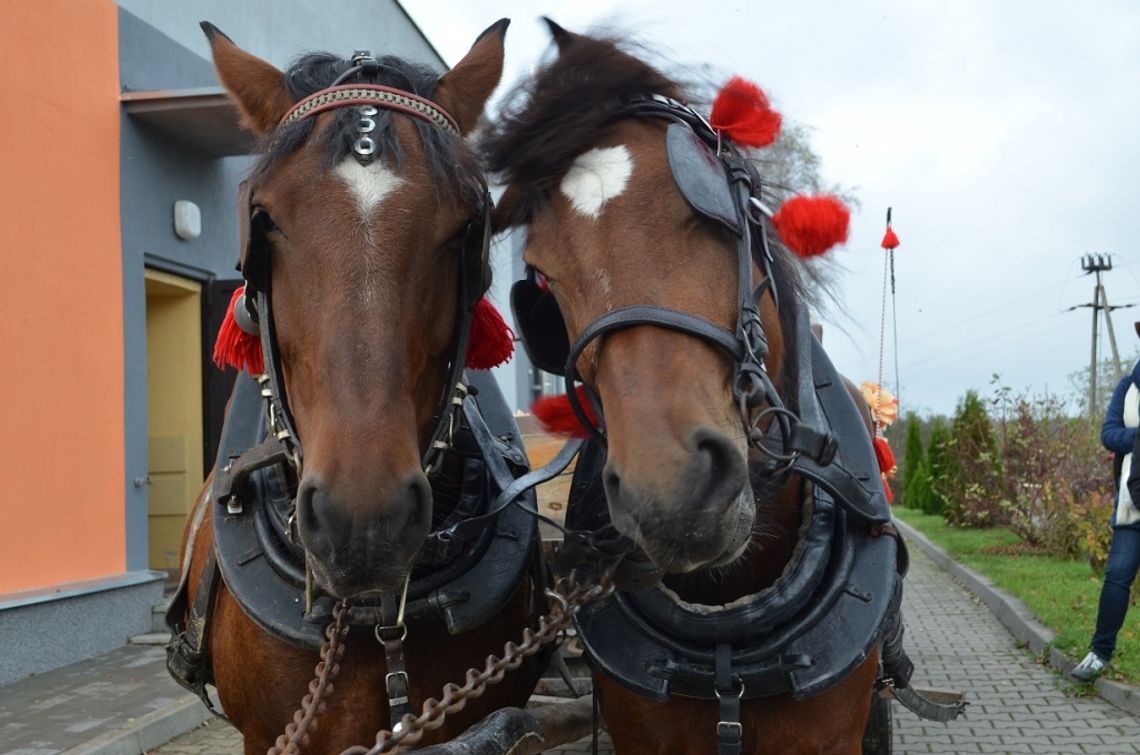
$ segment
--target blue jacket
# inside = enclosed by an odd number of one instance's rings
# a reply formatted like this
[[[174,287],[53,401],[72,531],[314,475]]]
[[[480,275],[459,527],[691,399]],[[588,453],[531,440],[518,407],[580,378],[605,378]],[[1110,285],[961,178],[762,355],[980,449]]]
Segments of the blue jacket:
[[[1110,524],[1116,528],[1116,508],[1119,503],[1119,492],[1129,481],[1120,479],[1122,463],[1125,455],[1133,452],[1138,429],[1125,427],[1123,414],[1126,395],[1131,385],[1136,384],[1140,390],[1140,360],[1130,374],[1121,379],[1115,389],[1107,409],[1101,431],[1101,438],[1103,446],[1114,453],[1114,479],[1118,491]],[[1131,529],[1140,529],[1140,521],[1127,525],[1120,525]],[[1140,462],[1134,458],[1133,466]]]
[[[1137,433],[1137,428],[1127,428],[1124,424],[1123,413],[1126,394],[1130,386],[1134,383],[1140,388],[1140,360],[1134,367],[1131,374],[1122,378],[1116,387],[1107,408],[1101,432],[1101,439],[1104,447],[1121,457],[1126,454],[1132,452]]]

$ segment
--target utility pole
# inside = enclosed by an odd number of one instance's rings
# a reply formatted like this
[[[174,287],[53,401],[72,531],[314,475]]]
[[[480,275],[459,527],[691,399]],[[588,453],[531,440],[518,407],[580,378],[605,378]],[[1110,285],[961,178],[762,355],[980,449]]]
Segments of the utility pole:
[[[1115,373],[1114,377],[1118,380],[1123,376],[1123,367],[1118,350],[1114,332],[1114,328],[1111,319],[1111,312],[1114,308],[1110,306],[1108,302],[1105,288],[1101,285],[1100,289],[1101,297],[1101,306],[1104,311],[1107,325],[1107,331],[1113,356],[1113,364],[1115,369]]]
[[[1102,284],[1101,273],[1113,270],[1111,256],[1102,254],[1089,254],[1082,257],[1082,268],[1086,274],[1093,273],[1096,279],[1092,304],[1078,305],[1092,307],[1091,356],[1090,360],[1089,413],[1094,416],[1097,412],[1097,367],[1099,312],[1104,309],[1111,345],[1115,362],[1119,372],[1119,357],[1111,324],[1110,313],[1112,308],[1108,304],[1106,295]]]

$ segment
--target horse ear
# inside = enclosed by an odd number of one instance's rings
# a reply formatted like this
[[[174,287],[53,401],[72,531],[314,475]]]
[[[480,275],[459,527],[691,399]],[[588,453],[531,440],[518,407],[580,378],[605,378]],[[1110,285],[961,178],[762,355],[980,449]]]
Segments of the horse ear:
[[[493,233],[498,233],[509,229],[522,223],[518,216],[521,203],[524,199],[523,194],[517,185],[511,184],[504,192],[495,204],[491,216],[491,225]],[[1137,329],[1140,334],[1140,323],[1137,323]]]
[[[552,38],[561,53],[573,42],[577,35],[565,29],[548,17],[544,16],[541,19],[546,23]]]
[[[489,97],[497,86],[502,76],[504,55],[504,39],[510,20],[504,18],[489,27],[479,36],[469,52],[455,67],[441,78],[433,98],[456,119],[462,135],[466,136],[473,130]]]
[[[283,73],[270,64],[240,49],[231,39],[210,23],[203,21],[200,25],[210,42],[215,66],[219,79],[241,112],[241,125],[258,136],[275,127],[295,103],[285,87],[285,78]]]

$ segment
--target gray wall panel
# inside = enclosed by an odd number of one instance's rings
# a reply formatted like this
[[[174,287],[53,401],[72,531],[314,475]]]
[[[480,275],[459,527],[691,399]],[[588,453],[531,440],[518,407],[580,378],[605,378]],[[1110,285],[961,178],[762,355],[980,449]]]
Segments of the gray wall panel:
[[[122,116],[121,175],[125,358],[126,503],[127,569],[147,568],[147,489],[133,483],[147,474],[147,396],[144,269],[147,259],[170,263],[201,279],[237,277],[233,267],[238,252],[235,204],[238,184],[250,165],[250,157],[212,159]],[[196,0],[182,3],[163,0],[119,0],[120,80],[124,91],[171,90],[218,86],[206,40],[198,21],[210,20],[244,49],[282,68],[299,53],[322,49],[346,56],[358,48],[408,57],[444,71],[446,65],[395,0],[242,0]],[[173,231],[173,202],[179,199],[194,201],[201,209],[202,235],[193,241],[178,240]]]

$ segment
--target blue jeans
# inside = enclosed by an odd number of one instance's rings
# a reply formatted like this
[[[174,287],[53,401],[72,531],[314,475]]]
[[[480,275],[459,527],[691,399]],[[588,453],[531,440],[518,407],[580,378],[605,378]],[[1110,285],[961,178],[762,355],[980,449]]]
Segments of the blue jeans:
[[[1140,567],[1140,529],[1132,527],[1114,528],[1099,605],[1095,632],[1091,645],[1092,651],[1105,660],[1110,659],[1115,649],[1117,635],[1123,624],[1129,603],[1130,589]]]

